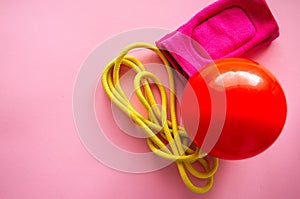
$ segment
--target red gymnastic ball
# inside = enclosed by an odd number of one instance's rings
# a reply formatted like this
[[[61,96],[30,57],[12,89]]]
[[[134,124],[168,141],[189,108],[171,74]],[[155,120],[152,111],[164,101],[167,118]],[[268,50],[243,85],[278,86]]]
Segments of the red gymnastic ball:
[[[188,80],[188,83],[183,92],[181,103],[182,122],[188,134],[192,137],[195,144],[200,148],[206,145],[205,141],[207,136],[207,132],[216,134],[213,145],[208,153],[213,156],[221,158],[234,160],[248,158],[256,155],[267,149],[279,136],[283,128],[286,119],[287,111],[286,99],[283,91],[277,80],[267,69],[255,62],[246,59],[234,58],[226,58],[214,62],[206,66]],[[223,112],[218,113],[218,109],[214,109],[213,98],[222,98],[222,93],[224,97],[224,103]],[[208,131],[213,123],[213,120],[223,124],[219,132],[214,132]]]

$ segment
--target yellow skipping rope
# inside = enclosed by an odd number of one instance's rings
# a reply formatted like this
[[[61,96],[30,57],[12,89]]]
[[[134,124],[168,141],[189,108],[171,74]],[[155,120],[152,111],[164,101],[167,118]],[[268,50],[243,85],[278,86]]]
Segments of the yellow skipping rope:
[[[187,146],[190,140],[184,128],[177,124],[177,120],[175,102],[175,85],[171,67],[168,61],[157,47],[153,45],[145,43],[134,43],[125,47],[118,56],[107,65],[104,70],[101,78],[103,89],[112,102],[125,113],[144,131],[147,136],[147,144],[152,152],[161,157],[176,162],[181,178],[187,187],[192,191],[196,193],[205,193],[211,189],[213,182],[213,177],[218,167],[218,159],[213,157],[211,162],[205,157],[207,154],[201,152],[199,148],[195,146]],[[126,54],[131,50],[137,48],[145,48],[153,51],[158,55],[165,66],[169,80],[169,99],[164,87],[159,79],[152,73],[146,70],[141,62],[136,58]],[[122,89],[119,80],[119,75],[121,67],[128,67],[136,72],[134,79],[134,91],[136,96],[147,112],[148,119],[141,115],[138,111],[134,109],[132,105]],[[160,107],[158,106],[151,89],[150,84],[155,85],[158,89],[161,99]],[[197,186],[190,180],[190,176],[204,180],[205,184],[202,186]],[[199,167],[195,164],[199,164],[202,169],[199,172]],[[166,118],[169,115],[171,119]],[[187,171],[190,173],[189,177]],[[169,113],[168,112],[169,105]]]

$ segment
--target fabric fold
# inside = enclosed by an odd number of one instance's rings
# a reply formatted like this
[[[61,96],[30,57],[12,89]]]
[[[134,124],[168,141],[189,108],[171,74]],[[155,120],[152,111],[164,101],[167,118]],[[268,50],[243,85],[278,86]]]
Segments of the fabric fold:
[[[251,49],[264,43],[269,43],[279,36],[279,27],[268,6],[264,0],[220,0],[203,9],[183,25],[176,30],[166,35],[155,43],[161,49],[174,68],[178,69],[183,74],[187,77],[191,76],[207,63],[211,61],[226,57],[236,57],[240,56]]]

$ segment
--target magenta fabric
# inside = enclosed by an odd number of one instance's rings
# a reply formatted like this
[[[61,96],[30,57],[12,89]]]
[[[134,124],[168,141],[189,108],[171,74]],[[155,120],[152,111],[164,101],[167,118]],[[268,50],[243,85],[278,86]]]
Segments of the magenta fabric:
[[[194,17],[175,31],[168,34],[155,43],[161,49],[172,65],[188,77],[192,75],[208,62],[214,60],[225,57],[237,57],[249,50],[261,44],[270,42],[279,36],[279,28],[268,6],[264,0],[220,0],[205,8],[194,16]]]

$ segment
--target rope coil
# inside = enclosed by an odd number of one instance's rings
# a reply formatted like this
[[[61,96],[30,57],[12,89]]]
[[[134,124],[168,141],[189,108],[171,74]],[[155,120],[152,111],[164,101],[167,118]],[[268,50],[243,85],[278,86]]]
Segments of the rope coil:
[[[196,193],[205,193],[211,189],[213,182],[213,177],[218,167],[218,158],[212,158],[212,164],[205,158],[206,154],[201,152],[199,148],[194,146],[189,146],[190,140],[184,128],[178,125],[177,121],[175,101],[175,88],[173,75],[170,65],[168,61],[157,47],[153,45],[145,43],[133,43],[124,48],[117,57],[106,66],[101,77],[102,85],[105,92],[112,102],[125,113],[144,131],[147,136],[147,144],[152,152],[161,157],[176,162],[181,178],[187,187],[192,191]],[[159,79],[152,73],[146,70],[141,62],[137,58],[127,55],[129,51],[136,48],[145,48],[153,51],[158,55],[165,66],[169,80],[169,99],[164,87]],[[148,118],[143,117],[132,105],[122,89],[119,80],[120,71],[121,67],[128,67],[136,72],[134,79],[134,91],[136,96],[147,112]],[[206,180],[205,186],[197,186],[192,183],[188,175],[187,171],[196,178]],[[161,100],[161,108],[158,107],[150,85],[155,85],[158,89]],[[203,168],[204,172],[201,172],[196,169],[194,163],[198,163]],[[170,119],[166,118],[169,114]]]

